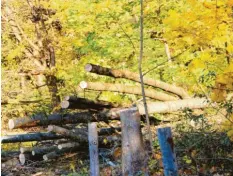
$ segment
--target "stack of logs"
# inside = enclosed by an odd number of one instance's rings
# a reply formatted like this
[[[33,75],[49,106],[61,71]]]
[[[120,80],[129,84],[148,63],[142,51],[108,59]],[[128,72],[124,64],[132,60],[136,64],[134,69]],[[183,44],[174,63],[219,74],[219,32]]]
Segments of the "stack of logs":
[[[10,119],[8,125],[11,130],[18,128],[41,126],[48,126],[48,132],[43,132],[23,134],[2,137],[1,143],[8,143],[34,141],[42,141],[39,145],[27,148],[21,146],[19,154],[19,160],[21,164],[23,164],[30,160],[46,160],[54,159],[68,152],[73,152],[82,151],[88,148],[88,131],[87,127],[83,128],[77,127],[77,124],[93,122],[108,122],[112,120],[120,120],[119,112],[122,108],[115,104],[108,102],[91,100],[74,96],[66,96],[61,103],[61,108],[66,109],[77,109],[82,110],[81,112],[69,113],[58,113],[47,116],[44,114],[39,114],[29,117],[14,119]],[[181,110],[187,108],[194,109],[208,107],[208,100],[201,98],[190,98],[184,89],[160,81],[147,78],[144,78],[145,85],[152,87],[145,89],[146,97],[158,100],[157,102],[149,102],[148,107],[149,113],[163,113]],[[83,89],[98,91],[109,91],[130,94],[141,95],[141,90],[140,86],[129,86],[116,84],[82,81],[79,86]],[[92,64],[88,64],[84,67],[86,71],[101,75],[110,76],[116,78],[123,78],[137,82],[141,82],[138,74],[127,71],[119,70],[114,70],[96,65]],[[119,135],[120,128],[111,127],[99,129],[99,145],[102,146],[113,145],[117,143],[120,144],[121,140]],[[2,163],[2,167],[18,164],[18,160],[14,159],[8,160]],[[140,115],[144,115],[144,106],[140,102],[133,106],[135,106]],[[153,88],[159,88],[167,92],[158,91]],[[4,158],[9,158],[6,153]],[[46,140],[51,142],[50,143],[45,143]]]

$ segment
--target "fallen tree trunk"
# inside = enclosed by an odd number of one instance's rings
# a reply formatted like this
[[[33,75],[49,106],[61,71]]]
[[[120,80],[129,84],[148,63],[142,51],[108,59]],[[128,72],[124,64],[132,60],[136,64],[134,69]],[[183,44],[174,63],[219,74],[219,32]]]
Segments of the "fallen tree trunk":
[[[120,127],[116,128],[110,127],[112,128],[102,128],[98,129],[98,135],[106,135],[114,133],[117,131],[121,131],[121,128]],[[81,134],[87,135],[88,133],[88,129],[86,128],[76,128],[71,130],[76,133]]]
[[[139,95],[141,95],[142,94],[140,86],[130,86],[119,84],[102,83],[98,82],[87,82],[83,81],[78,85],[83,89],[85,89],[99,91],[108,91],[124,93]],[[150,98],[158,100],[165,101],[177,100],[177,98],[167,94],[160,92],[156,91],[153,89],[148,88],[146,89],[145,90],[145,96]]]
[[[85,150],[86,146],[85,149],[83,146],[77,145],[73,147],[70,147],[69,149],[69,147],[61,149],[62,150],[57,149],[56,151],[51,152],[44,155],[43,154],[43,158],[46,162],[47,161],[51,159],[54,159],[59,157],[66,153],[69,153],[67,152],[71,153],[81,150]]]
[[[115,78],[123,78],[131,80],[138,82],[140,82],[140,78],[138,74],[139,73],[135,73],[125,70],[120,70],[112,69],[104,67],[98,65],[90,64],[86,64],[85,69],[88,72],[96,73],[96,74],[114,77]],[[144,84],[155,87],[155,88],[159,88],[177,95],[183,98],[190,98],[190,97],[186,91],[182,88],[177,86],[166,83],[159,80],[155,80],[150,78],[143,78],[143,80]]]
[[[80,123],[87,123],[91,121],[103,121],[107,122],[110,120],[119,120],[119,115],[116,113],[122,108],[114,108],[110,109],[105,109],[101,111],[98,112],[94,111],[88,111],[75,113],[69,114],[54,114],[47,116],[39,114],[40,115],[35,115],[31,117],[26,117],[15,119],[10,119],[8,122],[9,129],[24,128],[26,127],[43,126],[51,124],[57,125],[62,124],[66,124],[71,123],[69,124]]]
[[[31,152],[32,155],[34,156],[38,155],[42,155],[53,151],[57,149],[57,146],[37,146],[39,147],[34,147]]]
[[[62,101],[61,104],[60,104],[63,109],[88,109],[97,110],[101,110],[105,108],[110,108],[112,107],[108,105],[94,104],[83,104],[78,102],[66,101]]]
[[[67,143],[60,144],[56,147],[60,150],[66,148],[71,148],[75,147],[80,146],[80,144],[76,142],[71,142]]]
[[[19,151],[3,151],[2,149],[1,154],[1,159],[11,157],[15,157],[19,155]]]
[[[148,102],[147,104],[149,113],[167,113],[176,111],[180,111],[186,109],[196,109],[208,107],[210,104],[208,100],[204,98],[194,98],[190,99],[180,100],[175,101],[159,102]],[[141,102],[137,104],[137,107],[141,115],[145,114],[144,106],[142,102]]]
[[[85,142],[87,141],[86,136],[86,135],[74,133],[72,130],[70,130],[57,126],[53,125],[49,125],[48,127],[48,131],[50,132],[54,132],[62,135],[66,137],[69,137],[73,139],[77,140],[81,142]]]
[[[32,150],[32,147],[20,147],[20,153],[24,154],[22,153],[28,153],[32,152],[33,148]]]
[[[41,132],[37,133],[21,134],[17,135],[3,136],[1,139],[1,143],[13,143],[20,142],[37,141],[48,140],[59,139],[64,138],[64,136],[53,134],[55,133],[39,133]]]
[[[69,99],[61,102],[61,107],[64,109],[86,109],[101,110],[105,108],[110,108],[117,107],[117,105],[115,105],[112,103],[104,101],[96,101],[83,98],[76,97],[72,96],[66,96],[65,99]]]
[[[31,116],[33,117],[26,117],[15,119],[10,119],[8,123],[9,129],[23,128],[26,127],[42,126],[52,124],[58,124],[77,123],[86,123],[86,122],[98,120],[99,121],[108,121],[109,117],[107,114],[105,116],[102,112],[101,116],[95,117],[94,112],[91,112],[87,111],[85,112],[81,112],[70,114],[53,114],[46,117],[46,115],[40,115],[42,114]]]
[[[27,162],[29,161],[42,160],[42,155],[38,155],[34,156],[30,154],[26,153],[25,155],[25,153],[21,153],[19,156],[19,160],[21,164],[22,165],[23,165]]]

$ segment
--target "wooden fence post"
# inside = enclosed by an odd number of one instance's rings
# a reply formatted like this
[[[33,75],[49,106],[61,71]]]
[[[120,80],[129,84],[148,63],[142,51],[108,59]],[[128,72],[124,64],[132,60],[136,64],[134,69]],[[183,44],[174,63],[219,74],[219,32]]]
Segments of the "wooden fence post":
[[[171,128],[169,127],[165,127],[167,128],[159,128],[157,131],[160,148],[162,153],[162,157],[164,170],[164,175],[167,176],[176,176],[178,175],[178,171],[177,166],[176,157],[174,149],[174,145],[172,137]]]
[[[144,147],[143,143],[141,130],[140,125],[140,115],[137,109],[138,108],[131,108],[129,109],[125,109],[120,111],[121,124],[122,132],[122,172],[123,176],[131,176],[141,171],[145,172],[146,170],[145,166],[146,164],[146,160]]]
[[[93,122],[88,124],[88,136],[89,146],[90,162],[90,175],[93,176],[99,176],[99,166],[98,149],[98,138],[97,127],[97,123],[95,122]]]

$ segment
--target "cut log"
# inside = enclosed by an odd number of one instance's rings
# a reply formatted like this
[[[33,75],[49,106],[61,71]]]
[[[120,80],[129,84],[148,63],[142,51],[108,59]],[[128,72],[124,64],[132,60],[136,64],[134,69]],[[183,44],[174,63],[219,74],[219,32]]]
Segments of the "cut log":
[[[54,132],[60,134],[64,136],[69,137],[73,139],[77,140],[81,142],[85,142],[87,141],[87,137],[85,135],[81,134],[74,133],[72,130],[70,130],[57,126],[53,125],[49,125],[48,127],[48,131],[50,132]]]
[[[90,165],[90,175],[93,176],[99,176],[99,162],[98,145],[98,137],[97,126],[96,122],[93,122],[88,124],[88,133],[89,149]]]
[[[28,153],[32,152],[33,148],[32,150],[32,147],[20,147],[20,153],[24,154],[22,153]]]
[[[52,124],[57,125],[55,124],[80,123],[87,123],[91,121],[103,121],[107,122],[109,120],[119,119],[119,115],[117,115],[117,111],[121,108],[113,108],[109,110],[107,109],[99,112],[89,111],[81,112],[69,114],[53,114],[48,116],[48,117],[40,115],[36,115],[31,118],[29,117],[20,118],[16,119],[10,119],[8,123],[9,129],[23,128],[26,127],[42,126]]]
[[[28,134],[22,134],[16,135],[4,136],[1,138],[1,142],[4,143],[12,143],[21,142],[36,141],[49,140],[56,139],[60,139],[65,137],[63,136],[57,135],[53,133],[30,133]]]
[[[77,103],[83,104],[88,106],[89,104],[90,106],[95,105],[104,106],[104,108],[115,107],[119,106],[115,104],[107,101],[100,100],[96,101],[98,100],[92,100],[88,99],[75,96],[71,95],[73,96],[66,96],[64,97],[64,101],[67,101]]]
[[[41,160],[42,160],[42,155],[40,155],[34,156],[28,153],[21,153],[19,156],[19,160],[21,165],[26,165],[24,164],[30,161]]]
[[[19,151],[3,151],[2,149],[1,154],[1,159],[5,158],[9,158],[18,157],[19,153]]]
[[[46,161],[50,160],[48,159],[53,159],[59,157],[59,153],[58,155],[54,150],[53,152],[51,152],[47,154],[43,155],[43,159]]]
[[[66,148],[71,148],[80,146],[80,144],[76,142],[71,142],[69,143],[59,144],[58,147],[59,150]]]
[[[116,78],[123,78],[131,80],[138,82],[140,82],[140,78],[138,73],[134,73],[126,70],[120,70],[112,69],[104,67],[98,65],[90,64],[86,64],[85,69],[88,72],[96,73],[96,74],[108,76]],[[150,78],[143,78],[143,80],[144,84],[155,87],[155,88],[159,88],[177,95],[183,98],[190,98],[190,97],[186,91],[182,88],[177,86],[166,83],[159,80],[155,80]]]
[[[98,134],[101,135],[108,135],[116,132],[117,131],[121,131],[121,128],[120,127],[116,128],[110,127],[112,128],[102,128],[98,129]],[[87,135],[88,131],[88,129],[86,128],[76,128],[72,130],[73,132],[81,134]]]
[[[140,95],[142,94],[140,86],[133,86],[118,84],[105,83],[95,82],[87,82],[83,81],[78,85],[83,89],[85,89],[99,91],[110,91],[115,92],[132,94],[136,95]],[[156,91],[153,89],[148,88],[146,89],[145,90],[145,96],[150,98],[158,100],[165,101],[177,100],[177,98],[167,94],[160,92]]]
[[[43,159],[46,161],[53,159],[54,159],[61,156],[66,153],[72,153],[77,151],[82,150],[86,151],[86,147],[84,148],[83,146],[77,145],[79,146],[75,146],[70,148],[69,147],[61,149],[62,150],[58,150],[45,154],[44,156],[43,154]]]
[[[120,111],[121,124],[122,130],[122,174],[125,175],[136,175],[138,172],[146,170],[145,165],[146,167],[146,158],[142,136],[140,124],[140,116],[137,110],[137,108],[129,108],[131,109],[127,109]]]
[[[19,156],[19,160],[22,166],[23,165],[24,165],[26,161],[27,158],[29,158],[29,154],[22,154],[22,152]]]
[[[9,159],[8,161],[2,163],[1,166],[3,168],[14,167],[19,164],[19,160],[16,158],[11,158],[13,159]]]
[[[9,129],[13,129],[26,127],[41,126],[52,124],[77,123],[84,123],[93,120],[93,115],[94,113],[88,111],[85,112],[81,112],[70,114],[54,114],[50,115],[47,117],[44,115],[36,115],[32,117],[27,117],[15,119],[10,119],[8,123]],[[103,115],[102,117],[104,117]],[[100,118],[99,120],[101,120]]]
[[[204,108],[210,106],[210,104],[208,100],[204,98],[194,98],[190,99],[180,100],[175,101],[159,102],[148,102],[147,105],[149,114],[150,113],[167,113],[176,111],[180,111],[186,109],[197,109]],[[142,102],[141,102],[137,104],[137,107],[141,115],[145,114],[144,106]]]
[[[43,155],[47,153],[51,152],[57,149],[57,146],[40,146],[38,147],[34,147],[32,150],[31,154],[34,156],[39,155]]]
[[[77,101],[67,101],[65,100],[61,102],[61,107],[64,109],[88,109],[97,110],[101,110],[105,108],[111,108],[116,107],[116,106],[110,103],[103,102],[99,101],[94,101],[82,98],[78,98],[80,99],[77,99]]]
[[[77,101],[77,99],[78,97],[73,95],[71,96],[65,96],[63,100],[70,101]]]

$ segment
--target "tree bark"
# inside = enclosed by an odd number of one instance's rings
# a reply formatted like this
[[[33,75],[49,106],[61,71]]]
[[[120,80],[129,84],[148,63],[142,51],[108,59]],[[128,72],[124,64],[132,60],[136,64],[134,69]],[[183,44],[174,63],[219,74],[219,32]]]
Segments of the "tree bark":
[[[73,96],[71,100],[65,100],[61,102],[61,107],[64,109],[88,109],[101,110],[105,108],[112,108],[117,106],[109,102],[101,101],[95,101],[83,98],[78,98],[77,96],[76,100]]]
[[[28,153],[32,152],[33,148],[32,150],[32,147],[20,147],[20,153],[24,154],[22,153]]]
[[[80,146],[80,144],[76,142],[71,142],[67,143],[60,144],[56,147],[60,150],[66,148],[70,148]]]
[[[167,113],[176,111],[180,111],[186,109],[197,109],[204,108],[210,106],[210,104],[208,100],[204,98],[193,98],[191,99],[179,100],[175,101],[159,102],[148,102],[147,107],[148,105],[148,112],[151,113]],[[138,103],[137,106],[138,110],[141,115],[145,114],[144,106],[142,103]]]
[[[21,165],[25,165],[25,163],[29,161],[42,160],[42,155],[37,155],[35,156],[31,155],[31,152],[30,154],[26,153],[27,154],[23,153],[22,155],[22,152],[19,156],[19,160],[21,164]]]
[[[49,140],[65,138],[66,137],[58,135],[51,133],[39,133],[41,132],[37,133],[21,134],[17,135],[3,136],[1,139],[1,143],[12,143],[21,142],[36,141]]]
[[[73,147],[69,148],[69,147],[61,149],[62,150],[58,150],[45,154],[44,156],[43,154],[43,159],[46,161],[57,158],[61,156],[66,153],[77,152],[75,151],[84,150],[85,152],[85,148],[81,146],[78,145],[78,146]]]
[[[1,160],[4,158],[10,158],[17,157],[19,155],[19,151],[3,151],[2,149],[1,154]]]
[[[14,119],[10,119],[8,123],[9,130],[10,129],[22,128],[26,127],[43,126],[51,124],[58,124],[77,123],[85,123],[91,121],[107,121],[112,118],[113,120],[115,116],[111,117],[111,112],[114,114],[114,108],[110,113],[109,111],[104,111],[99,114],[95,112],[88,112],[90,111],[81,112],[70,114],[54,114],[47,116],[44,114],[38,114],[31,117],[26,117]]]
[[[117,131],[121,131],[121,130],[120,126],[119,128],[115,128],[111,127],[112,128],[102,128],[98,129],[98,134],[101,135],[109,135],[115,133]],[[73,132],[82,134],[87,135],[88,133],[88,129],[86,128],[76,128],[72,130]]]
[[[66,129],[58,126],[53,125],[49,125],[48,127],[48,131],[57,133],[62,135],[66,137],[69,137],[73,139],[77,140],[81,142],[87,142],[87,136],[83,135],[84,134],[79,134],[75,133],[71,130]]]
[[[97,65],[92,64],[88,64],[85,66],[85,70],[88,72],[96,73],[96,74],[114,77],[115,78],[123,78],[131,80],[138,82],[140,82],[140,78],[138,74],[136,73],[131,72],[127,70],[120,70],[112,69],[104,67]],[[144,78],[144,84],[155,87],[155,88],[159,88],[177,95],[183,98],[190,98],[190,97],[186,91],[182,88],[177,86],[166,83],[159,80],[155,80],[150,78]]]
[[[140,86],[130,86],[119,84],[102,83],[98,82],[87,82],[83,81],[80,83],[80,87],[83,89],[93,90],[100,91],[108,91],[124,93],[139,95],[142,95],[141,88]],[[177,100],[177,98],[161,92],[156,91],[152,89],[148,88],[149,89],[145,89],[145,96],[150,98],[158,100],[165,101]]]
[[[51,152],[57,149],[57,146],[37,146],[39,147],[34,147],[31,152],[32,155],[34,156],[39,155],[43,155],[47,153]]]
[[[144,147],[140,125],[140,116],[136,108],[130,108],[132,109],[127,109],[120,111],[121,124],[122,128],[122,173],[124,176],[127,175],[135,175],[140,171],[144,170],[145,172],[145,164],[146,160]]]
[[[88,134],[89,148],[90,164],[90,175],[93,176],[99,176],[99,162],[98,145],[98,137],[97,126],[96,122],[93,122],[88,124]]]

